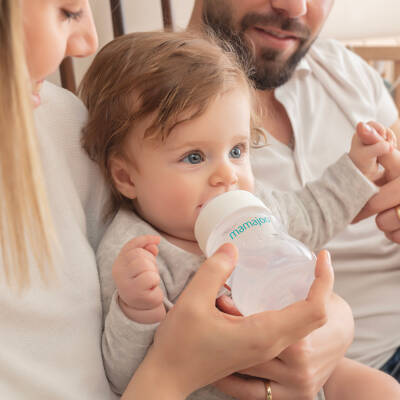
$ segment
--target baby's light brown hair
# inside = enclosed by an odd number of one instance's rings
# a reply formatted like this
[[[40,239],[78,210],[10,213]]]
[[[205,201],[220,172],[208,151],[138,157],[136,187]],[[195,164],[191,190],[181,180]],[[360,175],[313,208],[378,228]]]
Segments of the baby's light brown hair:
[[[114,186],[110,170],[110,159],[115,155],[124,155],[123,146],[126,137],[130,134],[135,134],[135,126],[145,118],[151,116],[151,123],[144,133],[143,138],[165,141],[171,131],[178,123],[196,118],[202,115],[217,96],[235,88],[241,87],[249,93],[249,100],[255,109],[255,101],[252,87],[243,68],[243,64],[226,44],[218,43],[211,37],[200,37],[191,33],[157,32],[147,32],[124,35],[107,44],[97,55],[82,81],[79,92],[89,111],[88,121],[83,131],[82,143],[90,158],[98,163],[105,177],[112,187],[111,212],[115,212],[122,206],[132,207],[131,201],[120,194]],[[262,131],[254,128],[256,115],[252,115],[252,145],[258,145],[265,142],[265,137]]]

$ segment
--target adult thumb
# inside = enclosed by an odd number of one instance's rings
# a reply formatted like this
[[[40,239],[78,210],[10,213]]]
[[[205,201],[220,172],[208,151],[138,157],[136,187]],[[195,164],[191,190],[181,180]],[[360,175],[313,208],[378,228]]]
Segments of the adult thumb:
[[[204,304],[205,299],[207,299],[207,305],[215,305],[215,300],[220,289],[232,272],[236,264],[238,256],[237,248],[233,244],[227,243],[220,247],[217,251],[202,264],[180,297],[183,302],[185,297],[190,297],[190,301],[198,301],[197,305]]]

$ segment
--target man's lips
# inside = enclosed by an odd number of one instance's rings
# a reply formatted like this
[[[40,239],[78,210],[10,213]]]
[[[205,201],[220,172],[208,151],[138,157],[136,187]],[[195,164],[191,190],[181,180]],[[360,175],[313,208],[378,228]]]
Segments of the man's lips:
[[[260,26],[254,26],[254,30],[255,29],[264,33],[275,37],[279,39],[296,39],[301,40],[299,39],[304,39],[304,36],[294,32],[286,31],[275,28],[271,28]]]
[[[286,32],[274,29],[260,27],[256,26],[249,29],[249,36],[253,38],[257,42],[268,47],[277,49],[281,50],[285,50],[292,47],[297,45],[301,39],[299,36],[291,32]]]

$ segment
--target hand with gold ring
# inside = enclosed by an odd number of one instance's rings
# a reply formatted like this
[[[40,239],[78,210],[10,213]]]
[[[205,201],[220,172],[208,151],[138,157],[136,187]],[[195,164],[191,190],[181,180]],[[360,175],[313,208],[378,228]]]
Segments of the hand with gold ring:
[[[219,390],[241,400],[264,400],[264,394],[265,390],[263,382],[268,377],[272,382],[272,388],[275,399],[284,400],[290,400],[294,398],[298,398],[314,400],[320,390],[343,357],[353,338],[354,319],[348,303],[334,293],[328,303],[328,322],[321,328],[312,332],[311,334],[285,349],[278,357],[265,363],[246,369],[215,384]],[[220,297],[218,301],[218,307],[223,311],[232,315],[241,315],[229,297]]]
[[[200,266],[196,273],[164,320],[160,324],[155,334],[153,343],[146,356],[145,360],[141,363],[122,398],[156,398],[162,394],[164,398],[183,399],[196,390],[240,370],[264,363],[274,358],[286,348],[325,324],[327,319],[327,310],[333,287],[333,271],[328,251],[323,251],[318,254],[315,272],[315,278],[306,299],[292,304],[281,310],[264,312],[245,317],[230,316],[218,310],[215,305],[216,296],[221,287],[231,273],[237,261],[237,251],[233,245],[225,244],[211,257]],[[173,395],[167,397],[164,385],[142,385],[143,381],[154,382],[154,377],[161,380],[174,391]],[[260,379],[256,379],[260,389],[264,387]],[[244,400],[253,400],[251,396]]]
[[[264,381],[269,378],[272,382],[271,390],[275,399],[284,400],[290,400],[294,398],[298,398],[314,400],[317,394],[346,351],[353,338],[353,318],[349,306],[337,295],[331,294],[328,304],[328,321],[322,328],[315,330],[311,334],[283,350],[278,357],[266,362],[240,371],[240,373],[231,375],[213,384],[222,392],[240,400],[265,400],[265,388]],[[222,298],[217,301],[219,309],[234,316],[241,315],[229,298]]]

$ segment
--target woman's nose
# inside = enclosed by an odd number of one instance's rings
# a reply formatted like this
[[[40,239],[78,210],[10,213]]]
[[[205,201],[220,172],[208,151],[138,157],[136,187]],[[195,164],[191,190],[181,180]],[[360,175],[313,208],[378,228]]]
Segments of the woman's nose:
[[[66,56],[79,57],[85,57],[92,54],[97,50],[98,46],[98,39],[96,30],[92,14],[90,8],[85,11],[85,17],[78,23],[75,31],[71,33],[71,35],[67,43]]]

